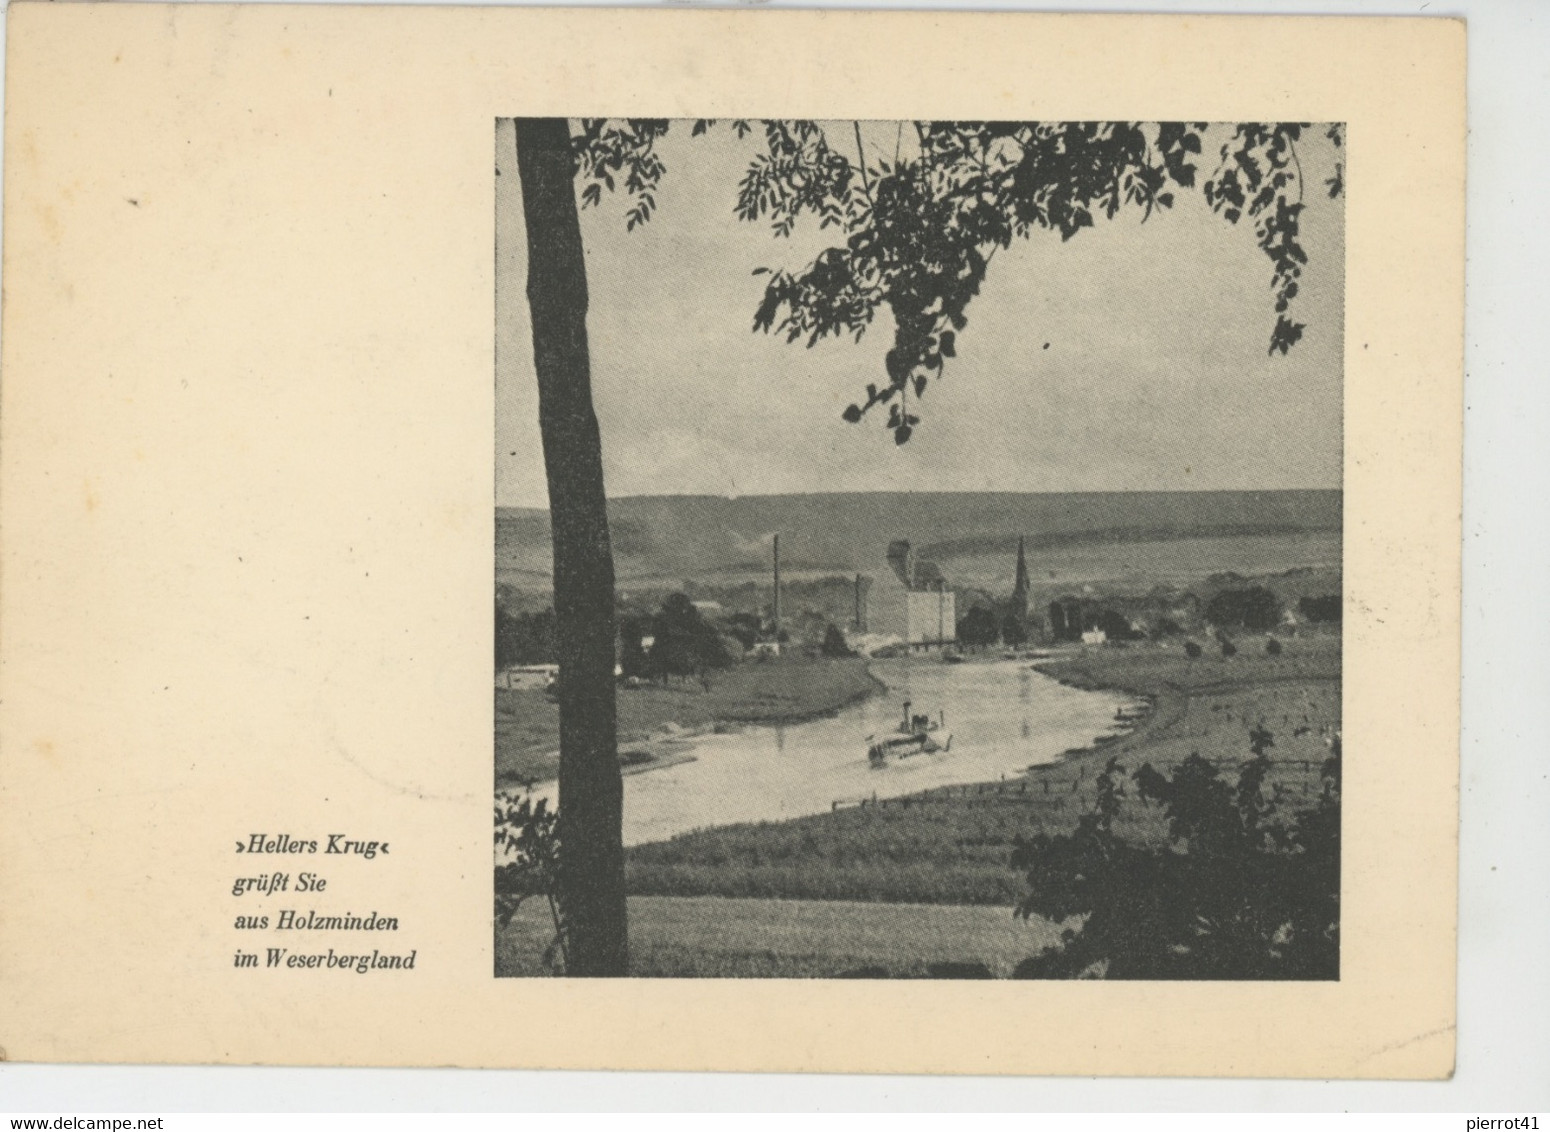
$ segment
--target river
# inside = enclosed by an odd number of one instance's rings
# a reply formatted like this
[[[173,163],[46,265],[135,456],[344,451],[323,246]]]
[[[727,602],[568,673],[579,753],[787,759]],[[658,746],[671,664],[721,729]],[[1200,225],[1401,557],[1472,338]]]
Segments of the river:
[[[1113,726],[1116,708],[1129,700],[1119,693],[1074,690],[1031,670],[1028,661],[995,660],[948,664],[932,659],[874,661],[871,670],[889,689],[827,718],[783,726],[750,725],[726,734],[707,734],[687,740],[693,760],[624,777],[624,843],[630,845],[658,841],[698,828],[747,822],[783,820],[830,810],[835,800],[898,796],[940,786],[988,781],[1018,775],[1029,765],[1054,761],[1070,748],[1083,746]],[[945,715],[945,730],[953,736],[950,751],[889,759],[885,768],[873,769],[867,759],[867,736],[886,736],[898,726],[906,699],[916,714]],[[556,785],[548,783],[537,792],[553,800]]]

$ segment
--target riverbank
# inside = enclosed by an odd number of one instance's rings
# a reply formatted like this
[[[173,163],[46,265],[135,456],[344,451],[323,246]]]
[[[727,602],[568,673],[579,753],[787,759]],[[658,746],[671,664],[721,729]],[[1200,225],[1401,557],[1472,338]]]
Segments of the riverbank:
[[[1279,641],[1280,653],[1266,653],[1261,642],[1243,642],[1236,656],[1222,658],[1217,651],[1191,659],[1176,645],[1093,649],[1037,663],[1034,669],[1066,685],[1080,689],[1120,691],[1152,703],[1152,711],[1130,736],[1069,754],[1061,765],[1093,774],[1113,756],[1138,766],[1143,762],[1171,767],[1196,752],[1214,763],[1236,764],[1246,758],[1248,729],[1263,725],[1275,735],[1272,762],[1298,764],[1325,758],[1324,734],[1340,727],[1341,637],[1335,632]]]
[[[885,688],[871,673],[864,659],[783,658],[743,663],[708,675],[708,687],[695,679],[620,688],[617,696],[621,761],[627,773],[670,765],[690,757],[682,753],[682,741],[692,736],[752,724],[788,724],[830,715]],[[497,784],[552,780],[558,772],[558,706],[539,691],[496,689],[495,694],[495,755]]]
[[[1295,799],[1316,795],[1325,736],[1340,727],[1340,637],[1329,633],[1282,641],[1279,656],[1245,640],[1236,656],[1188,658],[1179,645],[1078,650],[1034,665],[1039,672],[1073,687],[1121,692],[1152,706],[1127,732],[1121,726],[1104,741],[1068,751],[1065,758],[1004,780],[930,790],[906,797],[871,800],[791,821],[722,826],[627,850],[627,883],[633,895],[709,896],[1011,906],[1025,893],[1026,879],[1009,865],[1014,838],[1069,832],[1092,803],[1098,775],[1111,757],[1131,772],[1144,763],[1168,770],[1196,751],[1229,773],[1249,757],[1248,732],[1263,725],[1275,735],[1272,782]],[[1131,840],[1162,840],[1162,811],[1132,804],[1123,813],[1119,829]]]

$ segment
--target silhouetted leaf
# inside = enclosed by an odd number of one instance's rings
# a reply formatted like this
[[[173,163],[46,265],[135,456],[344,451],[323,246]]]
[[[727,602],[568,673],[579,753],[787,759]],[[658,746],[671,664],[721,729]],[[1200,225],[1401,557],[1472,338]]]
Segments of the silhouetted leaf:
[[[989,255],[1038,230],[1057,232],[1064,241],[1129,207],[1144,218],[1176,204],[1177,189],[1192,189],[1201,178],[1191,158],[1204,152],[1203,131],[1228,131],[1215,167],[1200,187],[1209,208],[1233,225],[1249,214],[1259,247],[1272,262],[1273,354],[1288,352],[1303,328],[1289,317],[1297,278],[1307,258],[1297,232],[1304,186],[1295,148],[1304,131],[1298,123],[1243,123],[1227,126],[1174,122],[915,122],[916,144],[861,171],[851,142],[831,149],[824,125],[803,120],[733,121],[733,134],[763,136],[737,185],[734,212],[741,220],[766,222],[775,236],[790,236],[803,213],[816,217],[820,230],[835,229],[835,243],[798,272],[754,271],[772,278],[754,314],[753,327],[811,347],[831,335],[859,340],[879,310],[887,309],[897,333],[883,361],[889,388],[867,397],[867,407],[911,387],[920,396],[926,375],[943,372],[967,323],[965,309],[986,280]],[[594,205],[620,178],[630,198],[626,229],[646,223],[655,209],[655,191],[665,170],[654,144],[671,126],[665,119],[585,119],[574,142],[583,206]],[[1334,197],[1344,188],[1339,164],[1325,186]],[[1321,128],[1335,147],[1343,145],[1343,129],[1337,124]],[[690,136],[705,134],[713,120],[694,120]]]

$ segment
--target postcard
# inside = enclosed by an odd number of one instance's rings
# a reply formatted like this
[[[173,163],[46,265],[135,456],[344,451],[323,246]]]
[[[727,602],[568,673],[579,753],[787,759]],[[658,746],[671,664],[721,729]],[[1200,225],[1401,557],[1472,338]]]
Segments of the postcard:
[[[0,1043],[8,1060],[777,1071],[1432,1078],[1452,1073],[1456,928],[1465,29],[1446,19],[16,4],[9,24],[0,457]]]

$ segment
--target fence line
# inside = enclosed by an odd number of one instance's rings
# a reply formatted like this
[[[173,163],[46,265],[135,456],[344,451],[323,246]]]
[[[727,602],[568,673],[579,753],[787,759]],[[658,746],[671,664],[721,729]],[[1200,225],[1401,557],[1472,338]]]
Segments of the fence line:
[[[1072,779],[1056,779],[1043,775],[1023,777],[991,783],[986,782],[928,788],[915,793],[890,797],[880,797],[875,793],[869,797],[833,799],[830,812],[853,808],[907,808],[960,798],[987,797],[987,801],[1002,798],[1050,797],[1062,807],[1064,797],[1096,784],[1096,775],[1080,774]],[[1300,767],[1302,774],[1289,782],[1271,777],[1270,784],[1305,795],[1317,792],[1321,778],[1316,772],[1322,764],[1321,760],[1293,759],[1272,761],[1272,769]],[[1180,762],[1152,764],[1160,771],[1173,772]],[[1206,760],[1218,769],[1223,769],[1220,761]],[[1230,766],[1242,764],[1233,761]]]

